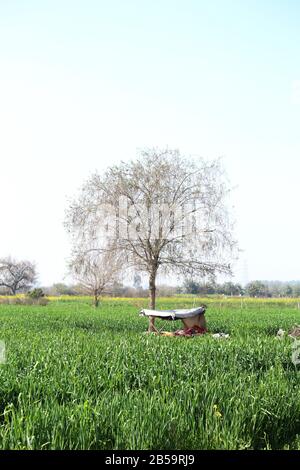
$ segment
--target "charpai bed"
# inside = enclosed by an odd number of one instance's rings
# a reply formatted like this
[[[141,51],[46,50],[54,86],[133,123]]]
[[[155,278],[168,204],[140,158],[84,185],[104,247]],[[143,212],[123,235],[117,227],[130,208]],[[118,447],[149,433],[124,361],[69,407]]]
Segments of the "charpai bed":
[[[154,317],[167,320],[182,320],[182,319],[195,317],[199,315],[201,315],[205,313],[205,307],[196,307],[198,308],[186,309],[164,310],[159,311],[157,310],[153,310],[143,309],[140,311],[140,315],[143,316],[150,317]]]

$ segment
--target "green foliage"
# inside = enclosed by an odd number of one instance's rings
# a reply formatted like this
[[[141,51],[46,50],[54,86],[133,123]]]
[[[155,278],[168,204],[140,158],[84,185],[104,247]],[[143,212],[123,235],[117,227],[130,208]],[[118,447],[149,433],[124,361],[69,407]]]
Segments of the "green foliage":
[[[50,295],[77,295],[78,293],[78,289],[76,290],[77,289],[73,286],[69,286],[63,283],[56,283],[50,288],[48,288]]]
[[[288,282],[276,281],[258,281],[260,280],[251,281],[244,289],[240,284],[229,281],[222,284],[220,284],[213,282],[198,282],[192,279],[186,279],[183,285],[182,292],[193,295],[214,295],[237,296],[242,296],[247,295],[251,297],[272,297],[276,298],[283,297],[300,297],[300,281],[292,281]],[[178,294],[181,291],[177,289]]]
[[[297,303],[281,301],[238,300],[224,301],[209,299],[207,317],[211,334],[222,331],[230,334],[230,340],[216,340],[209,335],[188,339],[146,335],[147,320],[138,316],[139,308],[147,305],[147,299],[106,299],[99,310],[92,309],[87,301],[66,301],[54,300],[45,307],[20,305],[0,305],[0,337],[6,344],[7,362],[0,365],[0,449],[265,449],[300,449],[300,374],[291,361],[291,338],[278,341],[275,337],[278,328],[288,329],[300,320]],[[193,305],[193,298],[159,299],[158,308],[184,308]],[[181,325],[177,323],[159,321],[158,328],[173,329]]]
[[[225,282],[221,287],[220,285],[219,291],[218,293],[230,296],[236,296],[243,295],[244,293],[244,291],[240,284],[236,284],[231,282]]]
[[[40,299],[44,297],[45,295],[43,291],[44,290],[40,288],[36,288],[26,294],[32,299]]]
[[[259,281],[251,281],[246,287],[246,291],[250,297],[266,297],[270,296],[268,288],[263,282]]]
[[[197,282],[191,279],[187,279],[184,283],[184,292],[187,292],[185,293],[196,295],[200,293],[200,284]]]
[[[244,291],[240,284],[235,284],[231,282],[226,282],[223,284],[218,284],[214,282],[200,283],[192,279],[186,279],[183,286],[184,292],[189,294],[196,295],[209,295],[218,294],[230,296],[236,296],[243,295]]]

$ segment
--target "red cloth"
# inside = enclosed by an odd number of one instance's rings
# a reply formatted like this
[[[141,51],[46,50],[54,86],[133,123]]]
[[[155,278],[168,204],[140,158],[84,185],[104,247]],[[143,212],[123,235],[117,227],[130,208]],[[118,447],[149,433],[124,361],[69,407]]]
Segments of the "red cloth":
[[[177,330],[175,333],[176,336],[185,336],[189,337],[200,334],[204,334],[208,331],[204,328],[196,325],[195,326],[181,330]]]

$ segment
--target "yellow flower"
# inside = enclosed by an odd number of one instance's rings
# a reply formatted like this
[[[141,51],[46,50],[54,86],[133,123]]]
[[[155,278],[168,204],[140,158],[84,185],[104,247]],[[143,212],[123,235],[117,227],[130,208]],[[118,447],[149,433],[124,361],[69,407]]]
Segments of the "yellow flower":
[[[214,406],[213,404],[214,416],[218,418],[222,418],[222,414],[218,408],[218,405],[215,404]]]

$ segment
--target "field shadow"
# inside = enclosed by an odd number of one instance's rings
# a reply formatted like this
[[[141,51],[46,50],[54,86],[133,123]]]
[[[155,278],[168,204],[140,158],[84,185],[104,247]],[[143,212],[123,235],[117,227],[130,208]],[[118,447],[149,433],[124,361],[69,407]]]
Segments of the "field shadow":
[[[259,429],[254,429],[253,433],[252,444],[254,450],[262,450],[266,448],[266,443],[272,450],[278,450],[282,449],[287,445],[292,444],[300,433],[300,420],[291,421],[289,417],[284,417],[277,419],[271,420],[269,416],[265,416],[261,423],[260,421]]]

